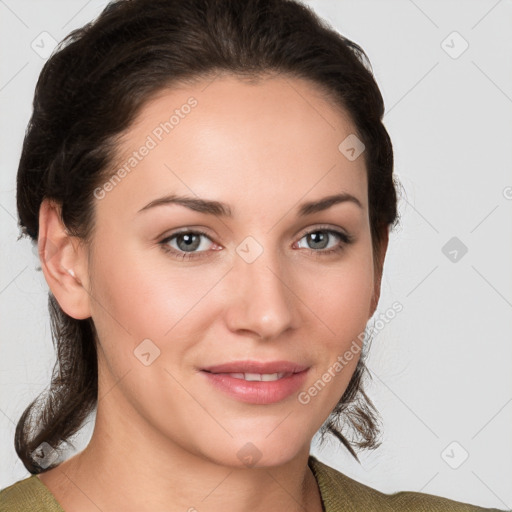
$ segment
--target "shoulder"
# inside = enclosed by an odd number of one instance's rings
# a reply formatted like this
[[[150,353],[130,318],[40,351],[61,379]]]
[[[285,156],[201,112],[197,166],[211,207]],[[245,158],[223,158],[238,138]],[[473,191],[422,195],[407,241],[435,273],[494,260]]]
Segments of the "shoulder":
[[[64,512],[54,497],[36,475],[32,475],[1,490],[0,491],[0,512]]]
[[[353,479],[319,461],[314,457],[310,455],[309,464],[317,480],[326,512],[335,512],[348,511],[352,512],[361,511],[369,512],[373,511],[414,512],[467,512],[500,511],[496,509],[484,508],[469,504],[455,501],[441,497],[423,493],[410,491],[403,491],[392,494],[386,494]]]

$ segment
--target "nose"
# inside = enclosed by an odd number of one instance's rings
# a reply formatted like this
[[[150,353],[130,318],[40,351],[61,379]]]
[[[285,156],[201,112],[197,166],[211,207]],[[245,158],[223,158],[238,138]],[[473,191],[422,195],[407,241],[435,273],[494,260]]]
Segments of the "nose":
[[[287,277],[290,273],[285,273],[282,264],[272,251],[267,249],[255,260],[249,263],[242,257],[235,255],[234,267],[229,274],[229,288],[226,292],[229,303],[226,313],[226,322],[231,331],[245,334],[249,333],[267,340],[274,339],[290,328],[296,328],[298,324],[298,313],[296,309],[296,298],[292,289],[292,284]]]

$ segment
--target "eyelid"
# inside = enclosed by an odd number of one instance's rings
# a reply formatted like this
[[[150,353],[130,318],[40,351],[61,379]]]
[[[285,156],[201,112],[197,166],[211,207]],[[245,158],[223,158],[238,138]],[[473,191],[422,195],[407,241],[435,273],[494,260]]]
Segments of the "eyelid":
[[[310,228],[306,228],[297,235],[299,240],[306,235],[314,232],[323,230],[333,232],[342,236],[346,237],[347,240],[351,241],[355,238],[344,229],[338,226],[324,225],[320,224]]]
[[[300,248],[315,257],[328,257],[332,255],[342,253],[347,247],[355,241],[355,237],[339,226],[334,227],[327,225],[318,225],[312,227],[306,228],[300,232],[296,241],[293,242],[294,245],[307,235],[320,231],[325,231],[338,238],[339,241],[335,248],[317,250],[306,248]],[[201,228],[195,228],[187,226],[172,232],[160,239],[158,243],[166,253],[172,254],[172,258],[190,261],[197,261],[209,256],[212,249],[197,252],[193,251],[189,252],[173,248],[169,244],[170,240],[184,233],[192,234],[207,237],[213,245],[219,246],[206,231]],[[220,249],[213,249],[216,253]]]
[[[185,226],[185,227],[167,231],[155,238],[156,241],[163,241],[172,238],[181,234],[190,233],[203,235],[208,238],[213,242],[213,236],[208,232],[206,228],[190,226]]]
[[[324,224],[320,224],[305,228],[299,232],[296,236],[299,240],[306,235],[317,231],[324,230],[339,233],[348,239],[349,241],[354,239],[354,237],[344,229],[339,226],[335,226]],[[172,230],[167,234],[160,235],[160,236],[156,238],[162,242],[183,233],[191,233],[203,235],[209,239],[214,244],[221,245],[214,241],[212,235],[209,234],[206,229],[192,226],[186,226],[176,230]]]
[[[201,228],[185,227],[187,228],[180,228],[176,231],[172,231],[168,234],[163,235],[158,237],[159,243],[167,242],[172,239],[182,234],[191,234],[203,236],[209,239],[212,243],[216,245],[220,245],[215,242],[210,234]],[[205,251],[199,251],[202,252],[207,252]]]

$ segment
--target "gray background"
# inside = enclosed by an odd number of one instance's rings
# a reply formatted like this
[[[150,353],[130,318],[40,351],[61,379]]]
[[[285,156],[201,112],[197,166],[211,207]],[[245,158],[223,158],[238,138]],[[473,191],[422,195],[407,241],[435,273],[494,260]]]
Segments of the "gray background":
[[[512,190],[511,155],[512,129],[512,5],[505,1],[320,0],[307,2],[339,31],[362,46],[369,57],[386,104],[385,122],[395,147],[395,170],[405,190],[400,202],[401,224],[391,236],[380,304],[374,320],[398,300],[404,309],[375,336],[368,361],[372,377],[366,389],[381,413],[384,429],[382,446],[374,452],[360,454],[361,466],[338,444],[330,442],[321,449],[314,443],[312,453],[347,475],[384,492],[414,490],[490,507],[512,509]],[[35,84],[52,42],[94,18],[106,4],[105,0],[28,1],[0,0],[0,132],[1,136],[0,209],[1,248],[0,285],[1,330],[0,389],[0,489],[29,475],[13,451],[14,426],[27,404],[48,385],[54,358],[46,307],[47,287],[29,241],[18,239],[15,202],[15,175]],[[91,420],[77,438],[77,449],[85,447],[93,428]],[[443,248],[454,236],[453,247]],[[468,249],[462,256],[461,243]]]

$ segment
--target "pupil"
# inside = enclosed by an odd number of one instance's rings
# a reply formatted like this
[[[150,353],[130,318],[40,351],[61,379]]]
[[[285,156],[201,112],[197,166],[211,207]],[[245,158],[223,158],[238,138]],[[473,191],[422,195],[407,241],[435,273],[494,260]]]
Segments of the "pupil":
[[[180,249],[185,250],[190,249],[192,250],[196,249],[199,245],[199,236],[198,236],[194,234],[184,234],[186,235],[181,235],[178,239],[178,246],[180,246]],[[182,240],[185,242],[184,247],[181,247],[180,240]],[[197,238],[194,242],[193,238]]]
[[[314,246],[314,248],[323,248],[325,247],[325,243],[323,243],[327,238],[323,232],[314,232],[309,235],[310,240],[314,243],[312,244],[320,244],[320,247],[318,247]]]

